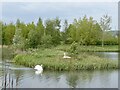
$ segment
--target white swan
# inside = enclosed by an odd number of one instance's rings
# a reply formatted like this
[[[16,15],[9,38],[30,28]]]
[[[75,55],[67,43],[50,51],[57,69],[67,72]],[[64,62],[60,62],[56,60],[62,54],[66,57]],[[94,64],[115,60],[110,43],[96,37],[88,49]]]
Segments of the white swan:
[[[40,72],[41,71],[42,73],[43,69],[42,65],[36,65],[34,69],[35,69]]]
[[[42,77],[42,71],[35,71],[36,76],[37,75],[41,75]]]
[[[63,58],[67,59],[68,57],[68,59],[72,57],[66,56],[66,54],[65,52]]]

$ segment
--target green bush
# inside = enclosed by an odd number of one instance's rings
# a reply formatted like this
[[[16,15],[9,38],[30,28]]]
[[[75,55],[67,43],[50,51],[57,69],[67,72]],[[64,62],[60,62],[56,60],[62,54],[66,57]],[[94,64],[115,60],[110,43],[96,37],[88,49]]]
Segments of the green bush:
[[[69,51],[72,55],[78,54],[78,44],[74,41],[71,45]]]

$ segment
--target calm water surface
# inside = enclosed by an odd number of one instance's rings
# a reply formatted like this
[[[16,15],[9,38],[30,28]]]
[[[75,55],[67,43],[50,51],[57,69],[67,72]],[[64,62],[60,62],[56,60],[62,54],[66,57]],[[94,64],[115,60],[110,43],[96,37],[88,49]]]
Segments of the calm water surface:
[[[95,54],[101,57],[107,58],[113,60],[118,60],[118,52],[96,52]]]
[[[78,71],[68,72],[63,72],[49,71],[45,71],[41,74],[36,73],[36,71],[34,69],[21,66],[18,66],[10,63],[6,63],[7,66],[5,67],[10,67],[6,69],[7,83],[7,87],[25,88],[72,88],[70,87],[77,88],[118,88],[118,71],[116,70],[109,70],[100,71],[102,70],[96,71],[82,71],[76,72]],[[109,57],[113,60],[118,60],[118,54],[114,53],[102,53],[105,54],[101,57],[109,58]],[[4,79],[2,69],[0,69],[0,82],[0,86],[4,85],[4,82],[1,81]],[[2,67],[2,63],[0,61],[0,68]],[[101,56],[101,52],[99,55]],[[10,80],[9,78],[10,76]]]

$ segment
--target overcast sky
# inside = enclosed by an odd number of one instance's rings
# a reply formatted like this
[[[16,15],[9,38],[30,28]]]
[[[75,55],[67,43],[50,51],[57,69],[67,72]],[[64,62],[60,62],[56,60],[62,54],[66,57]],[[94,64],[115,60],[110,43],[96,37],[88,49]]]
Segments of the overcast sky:
[[[81,18],[85,15],[87,15],[87,17],[91,16],[96,20],[99,22],[101,17],[106,14],[108,14],[112,19],[112,24],[111,22],[112,29],[117,29],[118,25],[118,3],[116,2],[3,2],[2,5],[2,20],[7,23],[11,22],[15,23],[18,18],[22,21],[26,23],[33,22],[31,21],[37,22],[38,18],[40,17],[44,20],[46,20],[48,18],[52,18],[59,17],[63,23],[64,18],[65,19],[66,19],[70,22],[68,23],[72,23],[74,18]]]

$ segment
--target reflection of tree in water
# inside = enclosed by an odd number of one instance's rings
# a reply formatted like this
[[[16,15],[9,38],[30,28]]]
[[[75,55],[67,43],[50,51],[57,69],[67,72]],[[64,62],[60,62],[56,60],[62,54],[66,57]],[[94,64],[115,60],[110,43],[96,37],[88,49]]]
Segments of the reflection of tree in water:
[[[85,80],[90,81],[91,81],[93,77],[93,72],[95,71],[90,70],[92,71],[89,71],[85,70],[87,71],[82,71],[78,72],[81,74],[79,75],[80,77],[79,76],[80,80],[85,81]]]
[[[2,83],[3,79],[2,81],[3,76],[3,72],[1,67],[0,70],[0,89],[2,85]]]
[[[47,81],[51,81],[51,80],[53,81],[51,82],[58,83],[62,76],[61,75],[65,76],[62,74],[65,74],[66,78],[66,80],[69,86],[75,88],[76,88],[78,84],[81,84],[79,82],[85,83],[84,82],[86,83],[86,81],[91,81],[93,76],[93,71],[79,71],[81,72],[74,71],[66,72],[60,73],[62,72],[55,72],[57,71],[53,72],[48,71],[44,72],[44,75],[43,75]]]
[[[79,78],[78,74],[75,72],[69,72],[66,76],[66,80],[71,87],[75,88],[77,85],[77,81]]]
[[[54,74],[54,79],[58,82],[62,73],[60,72],[56,72],[52,73]]]
[[[53,72],[52,70],[52,72],[48,71],[46,71],[42,73],[44,74],[44,75],[47,80],[49,79],[52,80],[56,81],[56,84],[58,82],[60,78],[58,77],[63,73],[56,71]]]
[[[2,52],[1,50],[0,54],[2,54],[0,57],[1,59],[2,57],[2,64],[0,64],[1,67],[2,65],[2,72],[3,70],[2,76],[3,78],[2,83],[2,87],[3,87],[5,88],[10,87],[8,88],[13,87],[13,79],[11,74],[11,70],[9,69],[11,65],[9,64],[11,63],[7,63],[7,61],[12,59],[13,55],[13,50],[12,49],[8,47],[9,48],[5,47],[2,47]],[[1,74],[0,76],[1,78]]]
[[[67,73],[66,78],[66,80],[71,87],[76,88],[76,87],[79,83],[79,86],[81,82],[84,83],[85,82],[86,84],[86,80],[88,82],[89,80],[89,83],[92,79],[93,75],[93,71],[79,71],[81,72],[74,71],[76,72],[72,71],[74,72],[70,71],[72,72]]]
[[[23,76],[24,71],[20,70],[15,70],[14,73],[15,76],[14,77],[16,81],[13,83],[16,83],[16,87],[17,87],[20,81],[22,76]]]
[[[0,78],[3,74],[3,72],[1,67],[0,70]]]
[[[3,66],[2,71],[3,71],[2,78],[3,76],[2,83],[2,87],[4,88],[8,88],[12,87],[12,82],[11,75],[9,67],[10,65],[7,63],[6,62],[4,59],[3,63],[2,68]]]

